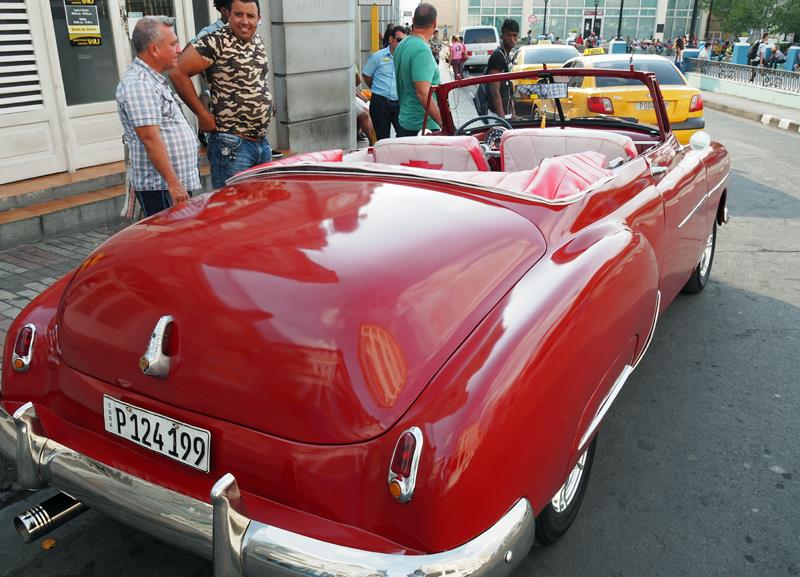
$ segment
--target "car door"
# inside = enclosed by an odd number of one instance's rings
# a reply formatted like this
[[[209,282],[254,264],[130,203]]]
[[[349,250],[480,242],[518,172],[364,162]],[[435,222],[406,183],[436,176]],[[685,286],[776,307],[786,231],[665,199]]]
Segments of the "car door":
[[[689,147],[682,147],[671,132],[667,141],[645,154],[655,185],[662,197],[665,214],[664,253],[661,279],[662,311],[682,288],[699,260],[707,228],[705,207],[707,187],[705,168],[698,154],[694,154]]]

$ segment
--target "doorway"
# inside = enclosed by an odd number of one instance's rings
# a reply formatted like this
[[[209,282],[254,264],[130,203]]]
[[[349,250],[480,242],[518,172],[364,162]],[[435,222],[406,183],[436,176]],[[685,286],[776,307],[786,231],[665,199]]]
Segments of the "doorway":
[[[595,34],[598,38],[601,37],[602,22],[602,18],[585,18],[584,22],[583,33],[584,39],[590,36],[593,29]],[[594,19],[594,29],[591,27]]]

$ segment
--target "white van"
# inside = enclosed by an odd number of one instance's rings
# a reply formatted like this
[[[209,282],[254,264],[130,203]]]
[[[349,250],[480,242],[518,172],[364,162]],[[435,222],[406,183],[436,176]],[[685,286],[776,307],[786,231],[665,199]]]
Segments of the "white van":
[[[492,26],[470,26],[463,29],[461,33],[466,50],[467,59],[464,65],[465,69],[472,67],[476,67],[485,68],[491,55],[500,43],[500,38],[496,28]]]

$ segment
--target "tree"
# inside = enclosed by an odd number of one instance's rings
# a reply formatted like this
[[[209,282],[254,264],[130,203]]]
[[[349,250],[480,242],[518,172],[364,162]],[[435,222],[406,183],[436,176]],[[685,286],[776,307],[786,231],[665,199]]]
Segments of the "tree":
[[[796,0],[784,0],[777,3],[778,5],[775,10],[774,17],[774,30],[783,33],[800,32],[800,3]]]
[[[753,30],[778,31],[779,29],[791,31],[779,17],[780,13],[784,11],[793,12],[798,12],[797,0],[713,0],[712,14],[720,22],[721,28],[725,31],[740,34],[741,32]],[[705,5],[710,3],[706,0]]]

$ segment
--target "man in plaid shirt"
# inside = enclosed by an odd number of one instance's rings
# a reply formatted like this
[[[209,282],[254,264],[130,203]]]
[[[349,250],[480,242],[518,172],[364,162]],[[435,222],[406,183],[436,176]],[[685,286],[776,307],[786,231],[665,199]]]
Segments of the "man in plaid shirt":
[[[192,192],[201,189],[198,168],[198,142],[193,129],[186,120],[178,103],[162,73],[176,66],[180,48],[170,17],[144,17],[135,26],[132,37],[137,56],[117,87],[116,98],[119,114],[130,149],[131,164],[129,168],[129,178],[145,216],[149,216],[166,208],[187,200]]]

